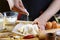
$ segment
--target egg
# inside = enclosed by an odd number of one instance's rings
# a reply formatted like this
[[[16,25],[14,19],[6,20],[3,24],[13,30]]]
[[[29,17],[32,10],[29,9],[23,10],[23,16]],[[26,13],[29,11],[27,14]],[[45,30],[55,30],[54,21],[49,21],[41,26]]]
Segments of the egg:
[[[46,25],[46,29],[51,29],[52,27],[52,23],[51,22],[47,22]]]
[[[57,28],[57,22],[55,21],[52,22],[52,27],[53,29]]]
[[[57,28],[60,28],[60,24],[57,24]]]

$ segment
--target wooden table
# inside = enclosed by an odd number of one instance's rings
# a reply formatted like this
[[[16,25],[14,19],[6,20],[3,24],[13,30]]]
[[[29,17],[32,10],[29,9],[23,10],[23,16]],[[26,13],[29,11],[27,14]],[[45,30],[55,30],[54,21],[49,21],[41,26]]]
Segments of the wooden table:
[[[15,26],[16,25],[20,23],[23,23],[26,24],[27,22],[26,21],[17,21],[15,25],[12,25],[12,26],[11,25],[6,27],[8,31],[8,32],[0,32],[0,37],[1,35],[10,35],[10,34],[15,34],[11,32]],[[54,33],[55,31],[60,30],[60,29],[45,30],[45,31],[41,31],[39,32],[39,37],[42,38],[46,37],[46,33]],[[4,38],[4,37],[3,38],[0,38],[0,40],[40,40],[36,37],[35,38],[31,38],[31,39],[22,39],[22,38],[18,38],[18,39],[12,39],[8,37],[8,38]],[[32,23],[32,21],[28,21],[28,23]],[[9,31],[11,31],[9,32]],[[8,33],[10,33],[8,34]],[[5,34],[4,33],[5,33]]]

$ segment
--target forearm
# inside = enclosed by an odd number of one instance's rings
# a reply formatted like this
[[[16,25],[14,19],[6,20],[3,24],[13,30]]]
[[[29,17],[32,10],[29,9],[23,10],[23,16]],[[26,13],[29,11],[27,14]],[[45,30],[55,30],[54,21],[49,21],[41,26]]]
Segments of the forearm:
[[[55,0],[49,7],[39,18],[41,19],[39,20],[43,22],[42,23],[46,22],[55,14],[60,10],[60,0]]]

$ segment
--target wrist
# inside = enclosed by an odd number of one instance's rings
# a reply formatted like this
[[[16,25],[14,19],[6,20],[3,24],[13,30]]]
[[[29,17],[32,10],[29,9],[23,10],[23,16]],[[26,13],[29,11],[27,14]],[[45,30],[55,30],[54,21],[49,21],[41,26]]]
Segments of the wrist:
[[[39,17],[38,19],[41,25],[44,25],[48,22],[46,21],[42,18]]]

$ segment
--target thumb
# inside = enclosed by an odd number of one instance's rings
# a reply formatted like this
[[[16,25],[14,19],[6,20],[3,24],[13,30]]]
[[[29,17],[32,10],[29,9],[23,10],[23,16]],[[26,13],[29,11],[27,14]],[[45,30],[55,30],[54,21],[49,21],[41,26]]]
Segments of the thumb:
[[[34,24],[38,24],[37,20],[35,20],[31,23]]]

